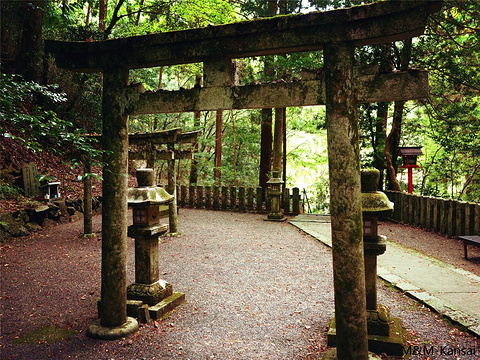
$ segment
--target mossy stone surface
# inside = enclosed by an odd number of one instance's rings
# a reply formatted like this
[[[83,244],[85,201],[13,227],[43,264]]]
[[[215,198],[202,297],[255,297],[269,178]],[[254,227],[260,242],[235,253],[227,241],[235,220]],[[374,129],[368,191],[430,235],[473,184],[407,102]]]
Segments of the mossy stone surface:
[[[18,338],[12,341],[12,343],[17,344],[51,344],[62,341],[65,338],[77,334],[76,330],[47,325],[43,327],[38,329],[37,329]]]

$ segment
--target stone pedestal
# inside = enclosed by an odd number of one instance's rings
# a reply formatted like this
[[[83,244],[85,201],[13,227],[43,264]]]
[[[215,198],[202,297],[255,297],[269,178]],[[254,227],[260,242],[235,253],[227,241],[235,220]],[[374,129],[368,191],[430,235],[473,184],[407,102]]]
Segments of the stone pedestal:
[[[172,285],[159,277],[159,247],[158,249],[159,236],[166,233],[168,229],[167,224],[157,224],[155,225],[145,226],[133,225],[128,228],[128,236],[135,238],[135,283],[131,284],[127,287],[127,313],[131,316],[138,316],[143,309],[145,312],[145,305],[148,305],[149,316],[140,316],[140,318],[146,319],[151,318],[156,319],[162,316],[167,312],[166,307],[171,311],[176,306],[184,301],[184,294],[180,293],[174,293]],[[161,315],[158,314],[160,310]]]
[[[375,335],[389,336],[389,309],[382,305],[377,305],[377,256],[383,254],[386,249],[386,238],[383,236],[377,236],[374,238],[364,238],[364,245],[365,276],[366,288],[367,321],[368,334]]]
[[[369,351],[379,354],[384,353],[391,356],[403,356],[403,351],[408,335],[402,325],[401,319],[388,316],[388,320],[386,322],[388,325],[388,336],[371,334],[370,329],[371,323],[367,325],[368,327],[368,347]],[[330,323],[327,335],[327,343],[329,347],[337,347],[337,335],[336,320],[335,316]],[[381,311],[370,313],[372,314],[383,315]],[[368,314],[367,318],[371,316]]]

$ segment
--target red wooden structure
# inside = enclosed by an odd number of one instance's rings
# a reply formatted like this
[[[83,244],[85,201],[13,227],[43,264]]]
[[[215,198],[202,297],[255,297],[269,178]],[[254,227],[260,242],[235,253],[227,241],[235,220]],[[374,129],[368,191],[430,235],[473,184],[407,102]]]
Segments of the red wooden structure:
[[[422,154],[423,156],[422,147],[398,147],[398,153],[402,156],[403,164],[399,167],[403,168],[408,169],[408,193],[413,194],[413,168],[418,168],[421,166],[417,165],[417,157]]]

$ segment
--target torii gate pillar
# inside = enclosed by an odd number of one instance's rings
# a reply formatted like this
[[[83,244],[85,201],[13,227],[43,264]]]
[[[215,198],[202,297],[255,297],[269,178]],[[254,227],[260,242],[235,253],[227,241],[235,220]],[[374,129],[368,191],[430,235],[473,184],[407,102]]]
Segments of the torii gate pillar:
[[[361,194],[357,110],[353,87],[353,73],[354,47],[351,42],[325,44],[324,50],[326,103],[326,117],[329,167],[332,239],[335,305],[337,336],[337,359],[368,359],[365,279],[363,254]]]
[[[129,335],[138,329],[138,323],[136,319],[128,317],[126,312],[127,286],[126,282],[127,258],[127,219],[128,213],[127,196],[128,184],[127,180],[128,166],[128,115],[124,113],[127,101],[125,89],[128,84],[128,68],[116,67],[111,67],[103,69],[103,88],[102,111],[103,130],[102,143],[104,152],[103,185],[102,228],[102,261],[101,300],[99,308],[99,319],[91,323],[87,329],[87,335],[94,338],[107,339],[115,339]]]

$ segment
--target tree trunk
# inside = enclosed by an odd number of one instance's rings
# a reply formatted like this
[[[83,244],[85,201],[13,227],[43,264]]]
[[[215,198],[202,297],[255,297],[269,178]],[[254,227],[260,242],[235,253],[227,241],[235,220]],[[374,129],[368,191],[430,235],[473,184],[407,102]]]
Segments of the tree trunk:
[[[395,101],[392,128],[386,139],[385,151],[387,174],[389,181],[389,190],[401,191],[401,187],[400,184],[396,178],[397,170],[397,154],[401,136],[401,128],[405,101]],[[403,71],[407,70],[411,55],[412,39],[403,41],[404,45],[400,54],[400,70]]]
[[[90,175],[91,173],[91,163],[87,160],[84,166],[84,175],[87,175],[84,179],[84,234],[89,235],[93,233],[92,218],[92,179]]]
[[[388,115],[388,109],[389,103],[378,103],[377,113],[375,125],[376,140],[374,148],[374,162],[375,166],[380,172],[380,176],[378,188],[380,189],[384,189],[384,179],[385,161],[384,156],[386,141],[386,131]]]
[[[259,186],[265,189],[267,187],[268,175],[271,170],[272,162],[272,143],[273,139],[272,134],[272,125],[273,111],[271,108],[267,109],[266,108],[261,110],[261,116],[262,120],[261,127],[261,151],[259,175]],[[268,58],[264,61],[264,75],[266,80],[272,80],[275,75],[275,70]],[[277,0],[268,0],[266,16],[276,16],[278,9],[278,5]]]
[[[397,168],[396,163],[397,157],[397,153],[400,140],[402,119],[404,106],[405,101],[395,101],[394,113],[393,117],[392,128],[389,134],[386,139],[385,148],[385,152],[387,175],[389,182],[389,190],[398,191],[402,191],[400,184],[396,178]]]
[[[284,188],[286,187],[287,175],[287,133],[286,120],[287,122],[286,115],[286,108],[284,108],[284,113],[283,130],[282,128],[283,136],[283,152],[282,161],[283,177],[282,177],[284,182],[283,186]]]
[[[135,22],[135,26],[138,26],[141,14],[141,9],[144,3],[144,0],[140,0],[139,8]]]
[[[285,112],[286,108],[276,108],[275,111],[274,139],[273,144],[273,154],[272,171],[276,171],[280,172],[282,165],[282,155],[283,133],[283,125],[285,116]]]
[[[90,22],[91,10],[91,5],[89,2],[88,5],[86,17],[85,25],[87,28]]]
[[[259,182],[259,186],[263,188],[267,188],[268,174],[271,169],[272,147],[272,108],[268,109],[262,109],[261,112],[262,121],[261,126],[261,148]]]
[[[194,155],[193,159],[191,160],[191,164],[189,182],[190,185],[196,185],[198,181],[198,161],[195,157],[199,150],[198,140],[193,144],[192,148]],[[201,112],[197,110],[194,114],[194,129],[197,130],[200,126],[200,122]],[[201,74],[196,74],[196,81],[195,88],[200,88],[202,84],[202,78]]]
[[[42,42],[43,10],[44,1],[34,1],[30,2],[23,2],[24,19],[21,44],[20,51],[16,60],[16,72],[20,74],[24,75],[25,80],[30,81],[41,82],[43,77],[42,72],[43,67],[42,64],[43,59]]]
[[[108,0],[99,0],[99,29],[103,32],[105,31],[106,21],[107,8],[107,4]]]
[[[178,233],[177,218],[177,205],[176,182],[175,163],[175,159],[170,159],[172,160],[168,160],[168,190],[167,190],[170,194],[174,196],[173,200],[169,205],[169,233],[174,234]],[[174,153],[175,149],[174,144],[168,144],[168,150]]]
[[[221,186],[221,177],[222,155],[222,134],[223,110],[217,110],[216,115],[216,130],[215,153],[215,160],[214,177],[214,181],[217,186]]]

